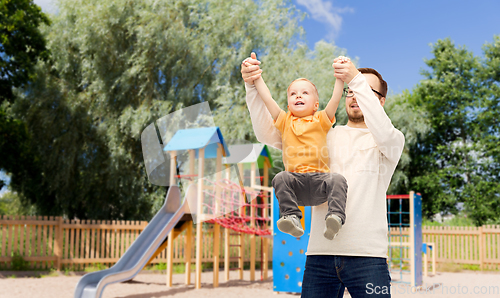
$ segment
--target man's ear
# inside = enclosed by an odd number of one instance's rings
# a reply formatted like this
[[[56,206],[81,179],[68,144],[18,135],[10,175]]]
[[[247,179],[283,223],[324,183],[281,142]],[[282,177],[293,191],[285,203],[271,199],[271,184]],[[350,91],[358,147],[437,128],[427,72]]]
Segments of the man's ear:
[[[314,111],[317,111],[319,107],[319,101],[316,101],[315,105],[314,106]]]
[[[379,99],[381,106],[384,106],[386,99],[385,97],[382,97]]]

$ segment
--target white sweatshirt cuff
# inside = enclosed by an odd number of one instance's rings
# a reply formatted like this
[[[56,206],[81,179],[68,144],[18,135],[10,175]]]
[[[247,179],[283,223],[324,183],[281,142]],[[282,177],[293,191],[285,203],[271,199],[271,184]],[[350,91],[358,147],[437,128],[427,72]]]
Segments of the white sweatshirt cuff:
[[[360,83],[360,79],[362,83],[362,79],[359,77],[363,74],[360,72],[358,72],[358,73],[347,85],[350,87],[356,86],[357,83]]]
[[[246,82],[245,83],[245,89],[247,90],[251,89],[255,89],[255,85],[254,84],[250,84]]]

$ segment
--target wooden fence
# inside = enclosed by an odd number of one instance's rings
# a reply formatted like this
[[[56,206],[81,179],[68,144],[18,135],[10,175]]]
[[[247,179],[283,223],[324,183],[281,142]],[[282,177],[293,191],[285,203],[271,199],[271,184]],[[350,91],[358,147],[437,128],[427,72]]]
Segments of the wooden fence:
[[[433,242],[436,246],[436,262],[450,262],[460,264],[466,264],[479,265],[481,269],[493,269],[498,270],[500,265],[500,226],[485,225],[481,227],[423,227],[423,242]]]
[[[0,269],[12,269],[12,261],[19,257],[28,262],[27,267],[32,269],[63,268],[69,268],[73,270],[82,270],[87,267],[96,264],[101,264],[109,267],[116,263],[119,259],[147,225],[147,221],[105,221],[89,220],[85,221],[65,220],[59,217],[0,216]],[[207,229],[203,235],[203,244],[202,263],[212,263],[213,232]],[[184,263],[185,233],[181,233],[174,241],[174,263]],[[166,250],[151,262],[154,264],[166,262]],[[257,254],[256,259],[258,264],[260,258],[261,238],[257,236]],[[245,245],[245,261],[250,261],[250,245]],[[220,249],[221,255],[220,259],[224,260],[224,237],[221,237]],[[195,263],[195,242],[193,238],[191,250],[192,262]],[[248,244],[250,238],[248,234],[244,238],[244,244]]]
[[[0,268],[5,269],[11,268],[13,257],[18,256],[28,262],[28,267],[34,269],[59,268],[70,268],[76,270],[81,270],[88,266],[98,263],[109,267],[116,263],[119,259],[147,225],[146,221],[97,221],[93,220],[83,221],[65,220],[60,217],[34,217],[0,216]],[[500,270],[500,226],[492,226],[488,225],[480,227],[423,227],[423,242],[431,242],[435,244],[438,263],[449,263],[477,265],[482,269]],[[213,233],[210,229],[206,229],[203,235],[203,247],[202,262],[207,263],[212,262]],[[174,263],[184,263],[185,233],[181,233],[174,241]],[[249,234],[244,238],[245,248],[245,261],[250,261]],[[166,250],[151,263],[166,263]],[[257,236],[257,264],[260,259],[261,238]],[[398,231],[391,231],[391,241],[397,243],[399,240]],[[224,259],[224,237],[221,237],[220,249],[221,255],[220,260]],[[196,246],[192,245],[191,249],[192,263],[194,260]],[[408,230],[403,228],[402,235],[408,235]],[[403,257],[407,257],[407,250],[403,250]]]
[[[500,226],[487,225],[480,227],[438,227],[426,226],[422,227],[423,243],[434,243],[435,247],[436,259],[436,263],[450,263],[461,264],[478,265],[480,269],[496,270],[500,270]],[[391,232],[391,241],[397,244],[400,240],[399,232],[394,228]],[[408,254],[408,250],[401,250],[403,254],[402,258],[409,258]],[[405,235],[409,235],[409,231],[406,227],[401,234]],[[403,235],[402,242],[408,241]]]

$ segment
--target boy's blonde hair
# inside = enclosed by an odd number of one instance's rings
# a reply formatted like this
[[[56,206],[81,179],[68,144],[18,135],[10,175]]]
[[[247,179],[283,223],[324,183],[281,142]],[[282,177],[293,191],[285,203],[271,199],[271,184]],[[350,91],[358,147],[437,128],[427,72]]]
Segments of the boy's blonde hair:
[[[319,100],[319,94],[317,88],[314,83],[313,83],[309,80],[305,78],[298,78],[291,82],[287,89],[287,97],[289,94],[289,90],[292,85],[293,84],[298,81],[304,81],[308,82],[314,87],[314,91],[317,97],[318,102]]]

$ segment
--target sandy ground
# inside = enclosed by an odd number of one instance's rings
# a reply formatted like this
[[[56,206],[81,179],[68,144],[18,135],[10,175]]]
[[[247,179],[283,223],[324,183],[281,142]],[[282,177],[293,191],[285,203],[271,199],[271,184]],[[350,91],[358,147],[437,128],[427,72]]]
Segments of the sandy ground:
[[[109,298],[114,297],[133,298],[170,297],[207,297],[212,298],[233,297],[244,298],[299,297],[299,294],[285,293],[276,293],[272,291],[272,276],[264,281],[260,281],[260,272],[256,273],[257,281],[249,282],[249,272],[245,272],[244,280],[236,280],[236,272],[232,272],[231,281],[225,282],[221,272],[220,279],[220,287],[212,288],[212,272],[207,272],[202,274],[202,289],[195,290],[192,284],[188,286],[184,285],[184,274],[173,275],[173,288],[166,288],[165,274],[153,273],[141,273],[131,282],[110,285],[105,289],[103,297]],[[409,287],[398,284],[393,284],[392,291],[394,298],[420,297],[441,297],[445,298],[458,297],[500,297],[500,276],[499,272],[493,273],[467,272],[454,273],[443,272],[431,277],[424,277],[424,287],[413,294]],[[19,276],[12,278],[13,272],[3,271],[0,275],[0,297],[18,298],[33,297],[45,298],[72,297],[75,286],[81,276],[55,276],[39,278],[26,276],[30,274],[15,273]],[[379,289],[372,288],[367,290],[373,292]],[[348,293],[343,297],[350,297]]]

